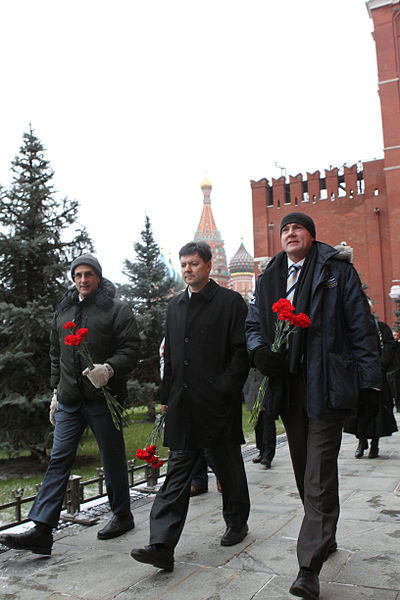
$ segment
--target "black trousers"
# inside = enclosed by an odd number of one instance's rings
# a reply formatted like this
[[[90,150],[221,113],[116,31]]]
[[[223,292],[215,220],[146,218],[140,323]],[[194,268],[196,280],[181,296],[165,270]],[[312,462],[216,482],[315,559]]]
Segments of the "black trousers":
[[[150,544],[161,543],[166,546],[173,551],[179,540],[186,518],[189,505],[191,481],[197,458],[201,450],[170,450],[166,478],[154,501],[150,516]],[[232,445],[224,444],[211,448],[222,489],[223,509],[223,516],[227,526],[240,528],[246,524],[249,515],[250,507],[249,494],[240,445]]]
[[[272,416],[267,416],[267,411],[263,410],[260,413],[255,429],[256,446],[262,458],[265,458],[272,462],[275,455],[276,447],[276,431],[275,418]]]
[[[216,467],[214,463],[214,459],[211,450],[208,448],[204,448],[200,450],[195,466],[193,473],[191,484],[192,485],[198,486],[208,490],[208,468],[209,466],[217,477]]]
[[[337,523],[339,517],[338,466],[337,462],[342,436],[343,420],[326,421],[311,419],[307,416],[305,380],[300,375],[289,378],[290,398],[288,410],[281,415],[286,431],[294,473],[298,490],[304,506],[304,516],[298,538],[297,551],[299,566],[311,568],[314,572],[319,573],[326,558],[329,546],[335,539]]]

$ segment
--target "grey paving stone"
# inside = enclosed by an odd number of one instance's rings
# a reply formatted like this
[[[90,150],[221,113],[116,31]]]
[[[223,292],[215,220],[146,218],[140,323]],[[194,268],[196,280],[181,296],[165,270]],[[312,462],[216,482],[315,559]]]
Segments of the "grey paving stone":
[[[352,553],[349,559],[344,566],[337,580],[339,582],[378,588],[400,592],[400,568],[399,553],[392,553],[381,551],[375,551],[373,542],[371,545],[371,550]]]
[[[193,569],[190,565],[179,565],[177,571],[178,579],[171,574],[165,574],[159,571],[131,587],[118,597],[118,600],[131,600],[133,596],[142,600],[154,600],[158,599],[167,600],[203,598],[209,600],[233,600],[253,597],[266,583],[265,575],[259,573],[245,572],[225,568],[213,569],[205,567],[198,567]]]
[[[303,515],[303,508],[296,489],[287,445],[280,445],[271,470],[267,471],[252,463],[248,450],[246,463],[252,506],[249,522],[249,535],[235,547],[220,547],[220,539],[225,529],[221,509],[222,497],[216,490],[214,474],[209,476],[209,493],[191,499],[186,525],[175,553],[175,570],[170,574],[150,566],[138,563],[130,557],[130,549],[147,545],[149,536],[149,515],[153,498],[146,498],[134,509],[136,528],[115,540],[97,540],[97,532],[110,517],[110,513],[102,515],[100,523],[92,527],[72,526],[56,532],[53,554],[46,558],[23,552],[11,551],[0,553],[0,600],[209,600],[275,600],[293,598],[288,590],[297,573],[296,543]],[[322,600],[400,600],[400,497],[393,492],[400,479],[400,433],[381,441],[382,458],[354,460],[355,438],[345,434],[339,461],[341,509],[337,538],[339,548],[325,563],[320,575]]]

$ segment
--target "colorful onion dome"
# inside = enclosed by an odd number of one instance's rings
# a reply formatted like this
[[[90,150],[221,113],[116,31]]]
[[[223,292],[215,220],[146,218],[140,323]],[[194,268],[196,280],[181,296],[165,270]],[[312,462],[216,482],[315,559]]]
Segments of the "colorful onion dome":
[[[239,248],[235,254],[230,261],[229,266],[229,270],[231,274],[242,273],[254,273],[254,262],[253,258],[250,254],[245,248],[242,241]]]
[[[166,268],[167,272],[167,279],[172,282],[181,282],[182,280],[181,273],[176,269],[175,268],[170,257],[167,259],[163,253],[160,253],[160,258],[164,264]]]
[[[201,188],[208,187],[212,188],[212,184],[211,183],[208,179],[207,176],[206,176],[202,184],[201,183]]]

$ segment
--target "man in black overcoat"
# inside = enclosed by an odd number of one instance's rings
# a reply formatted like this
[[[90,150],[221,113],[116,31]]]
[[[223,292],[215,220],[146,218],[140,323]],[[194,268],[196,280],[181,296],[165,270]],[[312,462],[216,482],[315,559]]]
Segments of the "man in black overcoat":
[[[248,360],[246,351],[244,329],[247,307],[239,293],[221,287],[210,278],[212,252],[210,246],[204,242],[189,242],[179,252],[182,275],[188,287],[168,303],[161,410],[166,412],[166,419],[164,444],[170,448],[166,479],[155,499],[150,516],[150,545],[131,551],[132,558],[172,572],[174,561],[174,550],[179,540],[188,510],[192,473],[201,448],[211,448],[216,468],[221,484],[223,500],[223,515],[227,528],[221,539],[221,545],[228,546],[242,542],[248,531],[247,521],[250,507],[247,481],[240,446],[244,442],[241,419],[241,391],[248,372]]]

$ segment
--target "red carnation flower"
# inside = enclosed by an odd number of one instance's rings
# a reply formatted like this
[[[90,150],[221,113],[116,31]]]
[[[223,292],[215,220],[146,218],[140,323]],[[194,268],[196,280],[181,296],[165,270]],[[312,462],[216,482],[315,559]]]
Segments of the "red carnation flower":
[[[70,334],[66,336],[64,341],[65,345],[74,346],[78,346],[80,343],[80,339],[74,334]]]
[[[291,334],[295,332],[296,327],[306,328],[310,326],[311,320],[305,313],[294,314],[295,309],[291,302],[285,298],[281,298],[272,305],[273,312],[277,313],[277,320],[275,324],[275,334],[274,339],[271,345],[271,350],[277,352],[288,343],[288,339]],[[251,412],[250,420],[251,424],[255,427],[258,421],[267,388],[269,377],[265,376],[262,381],[257,394],[256,399]]]
[[[74,322],[70,321],[71,322],[66,322],[63,327],[66,330],[75,328],[76,326]]]
[[[290,312],[294,312],[295,308],[294,307],[289,300],[285,299],[286,298],[282,298],[276,302],[272,305],[272,310],[275,312],[286,311],[290,313]]]
[[[298,326],[302,328],[306,328],[309,327],[311,322],[309,316],[303,313],[299,313],[298,315],[293,315],[292,322],[293,326]]]
[[[81,328],[77,330],[75,335],[79,338],[80,341],[82,341],[87,337],[88,333],[88,329],[86,328]]]

